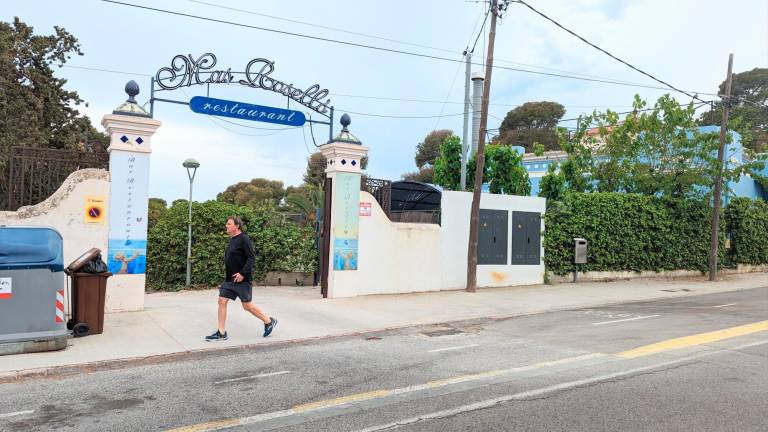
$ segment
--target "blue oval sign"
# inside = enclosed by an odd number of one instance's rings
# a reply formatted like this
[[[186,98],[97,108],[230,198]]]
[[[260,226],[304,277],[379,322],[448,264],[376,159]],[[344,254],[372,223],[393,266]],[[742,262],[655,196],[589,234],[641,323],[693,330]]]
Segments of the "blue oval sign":
[[[190,109],[196,113],[227,117],[239,119],[294,126],[301,126],[305,124],[306,120],[305,115],[301,112],[297,111],[257,105],[233,101],[205,97],[195,96],[189,102]]]

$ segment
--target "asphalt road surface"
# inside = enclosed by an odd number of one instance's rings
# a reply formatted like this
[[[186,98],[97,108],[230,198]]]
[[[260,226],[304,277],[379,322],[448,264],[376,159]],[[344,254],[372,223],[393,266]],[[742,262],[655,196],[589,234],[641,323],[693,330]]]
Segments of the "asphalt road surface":
[[[549,313],[503,319],[488,319],[412,328],[297,344],[281,344],[146,365],[127,364],[77,375],[39,378],[0,384],[0,432],[57,431],[381,431],[767,431],[768,424],[768,287],[734,292]],[[259,329],[229,329],[233,334]]]

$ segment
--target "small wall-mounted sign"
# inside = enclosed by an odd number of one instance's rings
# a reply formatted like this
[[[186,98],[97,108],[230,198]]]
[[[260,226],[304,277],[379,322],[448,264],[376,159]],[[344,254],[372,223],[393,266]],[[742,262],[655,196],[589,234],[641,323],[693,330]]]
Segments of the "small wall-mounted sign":
[[[369,202],[360,202],[360,206],[359,213],[360,216],[371,216],[371,203]]]
[[[86,196],[84,206],[84,222],[87,224],[105,224],[105,198],[102,196]]]
[[[233,101],[212,98],[199,96],[194,96],[189,103],[190,109],[196,113],[226,117],[232,118],[293,126],[301,126],[305,124],[306,120],[305,116],[302,112],[278,108],[256,105]]]
[[[4,278],[0,278],[0,299],[10,299],[12,296],[12,278],[8,277]]]

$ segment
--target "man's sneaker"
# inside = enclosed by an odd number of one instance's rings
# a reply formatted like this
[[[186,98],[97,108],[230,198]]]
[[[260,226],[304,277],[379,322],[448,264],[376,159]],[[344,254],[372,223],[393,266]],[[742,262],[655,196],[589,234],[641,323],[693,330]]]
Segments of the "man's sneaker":
[[[270,335],[277,324],[277,320],[275,318],[271,317],[270,318],[270,322],[269,324],[265,324],[265,328],[264,332],[263,337],[266,337]]]
[[[205,337],[206,342],[220,341],[227,340],[228,338],[227,332],[221,333],[218,329],[217,331],[210,335]]]

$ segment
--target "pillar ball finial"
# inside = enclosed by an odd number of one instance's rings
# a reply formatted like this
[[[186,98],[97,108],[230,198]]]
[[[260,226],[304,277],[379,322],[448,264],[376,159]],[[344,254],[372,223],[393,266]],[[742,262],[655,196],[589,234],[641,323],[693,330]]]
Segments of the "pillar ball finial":
[[[129,96],[129,97],[128,101],[131,102],[136,103],[135,96],[139,94],[140,93],[140,89],[138,83],[135,82],[137,81],[132,80],[125,84],[125,91]]]
[[[348,126],[351,124],[351,117],[347,114],[346,113],[341,116],[340,121],[340,122],[343,127],[343,131],[347,131]]]

